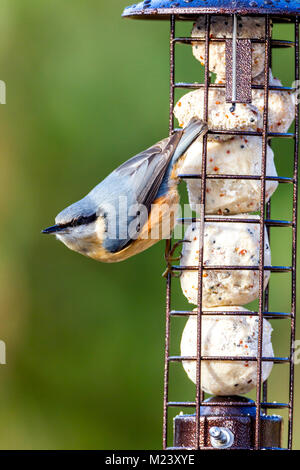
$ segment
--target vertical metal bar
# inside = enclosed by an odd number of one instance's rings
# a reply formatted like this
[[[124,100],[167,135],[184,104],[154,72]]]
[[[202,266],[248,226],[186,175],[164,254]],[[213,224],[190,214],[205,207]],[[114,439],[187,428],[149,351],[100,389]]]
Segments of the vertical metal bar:
[[[269,77],[270,55],[270,20],[269,15],[266,15],[265,36],[265,56],[264,79],[264,105],[263,124],[262,147],[261,190],[260,213],[260,248],[259,271],[259,317],[258,340],[257,369],[256,405],[255,439],[255,449],[259,450],[261,446],[261,419],[260,421],[261,405],[262,375],[262,362],[263,340],[263,319],[264,297],[264,254],[265,238],[264,234],[265,222],[265,208],[266,192],[265,188],[266,180],[266,159],[267,149],[268,127],[269,90]]]
[[[291,316],[290,361],[289,392],[289,416],[288,439],[288,448],[292,450],[293,432],[293,420],[294,398],[294,352],[296,309],[296,273],[297,251],[297,214],[298,204],[297,200],[298,196],[298,165],[299,143],[299,104],[295,103],[295,131],[294,154],[294,177],[293,200],[293,207],[292,252],[292,290],[291,294],[292,298],[291,309]],[[295,19],[295,77],[296,83],[299,83],[299,22],[299,18],[298,15]]]
[[[270,284],[268,284],[265,290],[264,301],[264,311],[268,313],[270,307],[269,303],[270,293]],[[266,380],[263,384],[263,402],[268,402],[268,381]],[[266,217],[267,219],[271,219],[271,198],[270,198],[266,206]],[[271,239],[271,231],[270,226],[267,226],[266,230],[268,235],[269,243],[270,247]],[[272,48],[271,48],[269,61],[270,63],[270,67],[272,70]],[[264,411],[265,414],[268,414],[268,408],[265,408]],[[271,141],[269,141],[269,146],[271,147],[272,145]]]
[[[163,449],[165,450],[168,445],[168,407],[169,385],[169,362],[168,360],[169,356],[170,334],[170,317],[171,295],[171,274],[169,273],[167,277],[166,294],[166,323],[165,346],[164,382],[164,394],[163,417]],[[170,98],[169,121],[169,135],[173,133],[174,123],[173,113],[174,107],[174,90],[175,68],[175,45],[174,41],[175,35],[175,15],[172,15],[170,21]],[[166,240],[166,252],[170,252],[171,244],[170,240]]]
[[[204,240],[205,215],[206,183],[207,142],[207,135],[205,135],[203,139],[202,168],[201,174],[202,178],[201,191],[201,209],[200,220],[199,243],[199,259],[198,282],[197,323],[197,362],[196,385],[196,448],[200,449],[200,410],[204,395],[201,388],[201,365],[202,353],[201,341],[202,329],[202,302],[203,272]],[[209,42],[210,20],[210,16],[206,14],[205,21],[205,75],[204,98],[204,121],[208,122],[208,104],[209,78]]]
[[[175,44],[174,40],[175,36],[175,15],[171,15],[170,24],[170,98],[169,121],[169,132],[171,136],[174,128],[174,115],[173,113],[174,109],[175,87]]]
[[[170,310],[171,288],[171,275],[172,274],[168,273],[167,278],[166,301],[166,324],[165,347],[165,356],[164,379],[164,398],[163,421],[163,449],[165,450],[168,445],[168,408],[169,382],[169,363],[168,359],[169,355],[170,333]]]

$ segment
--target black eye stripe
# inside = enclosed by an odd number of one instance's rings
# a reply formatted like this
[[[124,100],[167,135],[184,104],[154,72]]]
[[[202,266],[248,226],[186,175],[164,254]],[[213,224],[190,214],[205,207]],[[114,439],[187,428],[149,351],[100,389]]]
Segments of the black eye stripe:
[[[82,225],[87,225],[93,222],[97,219],[97,217],[96,213],[90,216],[84,217],[83,216],[76,219],[74,219],[70,222],[66,224],[60,224],[60,227],[63,228],[74,227]]]
[[[96,218],[96,214],[93,214],[93,215],[86,217],[79,217],[79,218],[74,220],[71,222],[72,226],[76,226],[89,224],[95,221],[97,217]]]

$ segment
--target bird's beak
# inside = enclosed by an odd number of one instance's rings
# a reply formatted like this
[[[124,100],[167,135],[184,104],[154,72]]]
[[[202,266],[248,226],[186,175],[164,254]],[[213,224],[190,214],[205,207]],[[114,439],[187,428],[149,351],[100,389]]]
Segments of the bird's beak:
[[[65,227],[60,225],[56,225],[49,227],[42,231],[43,234],[54,234],[62,231],[65,230]]]

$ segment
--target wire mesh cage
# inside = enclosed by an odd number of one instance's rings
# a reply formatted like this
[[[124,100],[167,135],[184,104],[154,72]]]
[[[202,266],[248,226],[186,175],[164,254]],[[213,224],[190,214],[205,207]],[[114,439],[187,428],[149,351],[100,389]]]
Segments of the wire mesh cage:
[[[294,396],[294,357],[296,301],[297,190],[298,186],[299,119],[299,107],[295,98],[294,105],[295,126],[293,132],[271,125],[270,112],[270,97],[272,92],[280,92],[290,95],[295,94],[299,77],[299,3],[290,1],[253,0],[190,0],[172,1],[147,0],[124,10],[123,17],[170,19],[170,111],[169,126],[170,134],[177,131],[174,124],[175,93],[177,89],[192,90],[202,90],[203,103],[201,116],[208,124],[210,120],[210,91],[222,90],[230,107],[230,113],[235,113],[237,104],[250,105],[254,90],[262,94],[262,123],[251,128],[228,126],[215,128],[212,124],[202,141],[201,171],[179,175],[183,180],[200,182],[198,198],[200,209],[195,217],[179,219],[180,224],[199,224],[199,234],[198,261],[194,266],[171,264],[167,275],[164,395],[163,449],[191,449],[233,448],[261,449],[292,448]],[[226,212],[207,211],[207,190],[210,182],[221,181],[256,181],[259,186],[258,217],[250,210],[237,219],[239,224],[255,224],[259,231],[259,252],[258,263],[250,265],[220,265],[206,263],[203,240],[206,224],[236,224],[237,218]],[[217,318],[221,315],[229,318],[250,315],[258,320],[257,343],[257,354],[250,356],[203,354],[203,317]],[[258,311],[245,312],[233,307],[224,309],[206,309],[204,299],[204,280],[210,272],[255,272],[258,277]],[[261,139],[261,174],[229,174],[208,171],[208,144],[211,139],[251,138],[251,136]],[[202,384],[202,370],[206,361],[224,363],[246,361],[256,365],[255,401],[239,396],[216,396],[205,400]],[[204,67],[204,83],[175,82],[175,53],[177,44],[202,45],[202,63]],[[191,401],[170,401],[169,396],[170,365],[175,362],[187,362],[195,364],[196,376],[195,399]],[[170,350],[170,340],[172,319],[192,316],[196,319],[197,348],[194,356],[172,356]],[[285,357],[264,356],[264,318],[289,321],[289,355]],[[171,295],[174,273],[197,272],[197,307],[194,311],[173,309]],[[292,140],[293,144],[293,177],[268,175],[268,148],[272,138]],[[291,253],[291,264],[286,266],[268,265],[265,248],[268,237],[272,238],[271,227],[289,227],[292,232]],[[291,308],[289,312],[269,311],[270,287],[265,285],[265,272],[274,276],[278,273],[290,273],[291,283]],[[280,365],[289,364],[288,399],[285,403],[269,401],[267,380],[263,380],[263,365],[268,362]],[[279,48],[294,48],[294,84],[290,87],[283,86],[271,78],[272,51]],[[271,219],[271,200],[266,189],[269,182],[292,186],[292,220]],[[226,57],[226,72],[222,80],[213,82],[211,72],[212,45],[223,43]],[[263,21],[263,35],[238,38],[238,19],[258,17]],[[176,24],[182,21],[197,21],[200,17],[202,24],[202,36],[176,37]],[[272,25],[281,22],[289,23],[294,28],[294,40],[272,39]],[[259,44],[263,62],[260,82],[255,81],[251,72],[254,44]],[[286,409],[288,413],[288,433],[286,446],[281,443],[282,418],[268,414],[268,410]],[[212,24],[219,15],[226,19],[231,31],[229,36],[213,34]],[[178,415],[174,421],[174,433],[172,445],[169,430],[171,408],[194,410],[194,414]],[[171,255],[176,247],[168,240],[166,246],[167,257]]]

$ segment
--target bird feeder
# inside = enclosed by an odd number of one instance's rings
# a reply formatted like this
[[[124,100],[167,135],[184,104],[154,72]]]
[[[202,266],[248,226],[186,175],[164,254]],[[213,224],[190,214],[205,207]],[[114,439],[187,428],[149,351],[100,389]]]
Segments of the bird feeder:
[[[169,132],[174,133],[174,111],[181,124],[194,112],[209,124],[209,132],[198,144],[203,149],[199,154],[199,170],[179,174],[190,186],[190,200],[196,198],[200,208],[193,219],[180,219],[181,224],[193,224],[198,231],[197,263],[185,265],[183,261],[190,258],[182,256],[180,265],[172,264],[167,274],[163,436],[163,449],[292,449],[294,394],[294,356],[296,300],[296,261],[298,162],[299,138],[299,112],[296,96],[296,85],[287,88],[272,76],[272,49],[294,48],[294,83],[299,83],[299,21],[300,7],[298,0],[146,0],[124,9],[123,17],[139,19],[162,19],[170,21],[170,109]],[[257,255],[253,262],[221,262],[215,247],[208,263],[204,236],[212,243],[209,229],[223,237],[224,222],[230,238],[236,225],[240,237],[257,233]],[[207,353],[208,321],[232,321],[232,341],[236,340],[236,322],[250,322],[250,318],[255,322],[252,333],[256,345],[251,355],[238,343],[241,352],[224,355],[214,351],[222,340],[220,335]],[[216,393],[206,400],[203,389],[210,392],[210,385],[203,386],[203,379],[206,383],[210,368],[217,374],[216,364],[224,368],[238,365],[254,369],[255,400],[251,400],[243,395],[248,385],[231,384],[241,389],[241,393]],[[246,297],[239,302],[232,286],[224,302],[221,280],[211,292],[206,280],[215,274],[235,278],[236,274],[256,276],[257,311],[247,311],[242,306],[248,303]],[[204,68],[204,83],[178,83],[175,79],[175,52],[177,44],[187,44]],[[210,165],[210,157],[216,158],[215,146],[222,146],[218,156],[228,154],[239,146],[235,162],[243,162],[243,151],[250,141],[254,143],[253,154],[260,156],[259,171],[222,171],[221,167]],[[195,399],[191,401],[170,401],[169,386],[172,362],[180,362],[195,380]],[[266,276],[275,276],[278,272],[291,276],[291,308],[288,312],[269,311],[269,301],[273,295],[266,283]],[[174,273],[179,273],[182,280],[186,272],[196,276],[194,300],[195,310],[175,310],[171,298],[171,286],[175,279]],[[264,352],[269,319],[289,322],[289,353],[286,358]],[[289,228],[292,233],[290,250],[292,262],[287,266],[276,266],[271,263],[268,238],[272,239],[272,227]],[[192,319],[194,325],[185,334],[190,342],[194,341],[194,354],[171,356],[170,337],[173,323],[177,316]],[[289,364],[286,403],[268,401],[269,392],[265,369],[270,364],[276,367]],[[277,186],[292,184],[292,220],[271,219],[271,195]],[[280,176],[270,170],[272,138],[283,139],[287,147],[284,157],[293,160],[293,177]],[[294,41],[272,38],[272,24],[289,23],[294,29]],[[218,194],[219,202],[213,200],[209,192],[220,183],[232,189],[234,184],[238,185],[231,202],[227,193]],[[182,21],[189,21],[194,23],[192,37],[177,37],[176,24]],[[255,184],[256,196],[252,195],[245,206],[239,199],[243,184]],[[282,442],[282,417],[275,415],[276,409],[286,409],[288,418],[287,442]],[[175,107],[175,92],[178,88],[187,90],[187,94]],[[249,255],[249,248],[237,247],[233,259]],[[172,407],[181,411],[173,421],[173,437],[170,429]],[[280,104],[272,104],[282,98],[282,120],[277,120]],[[167,254],[174,252],[174,245],[167,241]],[[222,195],[228,199],[228,208],[220,203]],[[289,132],[289,127],[295,118],[294,132]],[[293,152],[288,144],[290,138],[293,143]],[[247,152],[251,156],[251,145]],[[241,203],[243,210],[237,209]],[[290,111],[291,119],[286,118]]]

